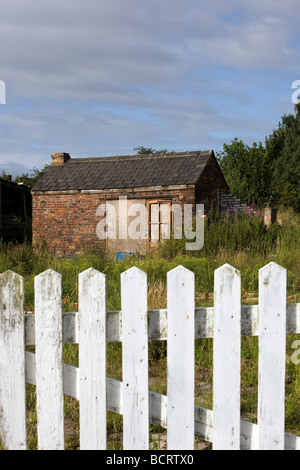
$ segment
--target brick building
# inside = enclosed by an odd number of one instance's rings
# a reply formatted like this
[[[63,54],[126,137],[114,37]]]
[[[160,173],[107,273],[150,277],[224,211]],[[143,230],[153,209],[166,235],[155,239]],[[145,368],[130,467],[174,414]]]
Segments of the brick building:
[[[213,151],[195,151],[183,153],[163,154],[73,159],[67,153],[52,154],[52,163],[43,176],[32,189],[33,221],[33,244],[40,244],[45,242],[51,251],[70,256],[80,253],[83,247],[87,245],[101,244],[114,252],[144,251],[162,237],[163,232],[172,230],[172,212],[169,207],[174,204],[192,204],[194,208],[201,203],[207,211],[212,202],[220,208],[220,193],[227,194],[228,187],[219,167]],[[102,209],[108,204],[114,209],[118,221],[122,216],[120,198],[126,200],[127,227],[130,221],[130,207],[135,203],[147,208],[147,216],[145,236],[142,240],[129,239],[120,233],[121,229],[119,225],[115,239],[100,240],[97,228],[105,216]],[[162,220],[160,214],[165,213],[166,217]]]
[[[7,177],[5,178],[0,177],[0,239],[6,242],[23,242],[31,239],[31,196],[29,187],[21,183],[13,182],[11,176],[7,175]]]

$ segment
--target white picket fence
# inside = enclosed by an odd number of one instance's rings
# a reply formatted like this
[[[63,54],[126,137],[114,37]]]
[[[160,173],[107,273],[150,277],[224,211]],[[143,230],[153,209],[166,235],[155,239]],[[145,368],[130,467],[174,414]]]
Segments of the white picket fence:
[[[213,449],[300,449],[300,438],[285,432],[285,392],[286,334],[300,333],[300,304],[286,304],[286,270],[273,262],[259,270],[259,306],[241,306],[241,291],[240,272],[227,264],[215,271],[214,308],[195,308],[194,295],[194,274],[180,265],[167,274],[167,309],[147,310],[147,276],[135,266],[121,274],[121,311],[106,312],[106,276],[90,268],[79,275],[79,313],[62,313],[61,275],[49,269],[35,278],[35,313],[24,315],[24,279],[10,270],[0,276],[0,430],[2,443],[6,449],[27,449],[25,382],[36,384],[38,441],[38,449],[64,449],[64,394],[77,398],[80,404],[80,449],[106,449],[106,411],[110,410],[123,414],[123,449],[140,450],[149,449],[149,421],[167,428],[168,450],[189,450],[194,448],[194,437],[198,436],[213,443]],[[259,336],[258,425],[241,420],[240,412],[241,336]],[[194,338],[213,338],[213,410],[194,405]],[[148,339],[167,340],[167,396],[148,390]],[[123,382],[106,377],[106,343],[122,340]],[[79,368],[62,363],[62,343],[79,343]],[[35,354],[25,350],[25,345],[35,345]]]

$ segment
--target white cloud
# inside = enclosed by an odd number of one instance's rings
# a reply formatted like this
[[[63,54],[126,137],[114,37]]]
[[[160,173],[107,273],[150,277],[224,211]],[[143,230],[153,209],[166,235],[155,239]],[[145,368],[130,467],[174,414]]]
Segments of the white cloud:
[[[292,54],[289,43],[295,33],[293,12],[294,0],[244,2],[239,25],[231,24],[230,17],[241,4],[232,0],[225,3],[220,1],[172,0],[144,2],[136,0],[101,0],[90,0],[83,5],[79,0],[53,0],[49,3],[44,0],[14,1],[2,0],[0,42],[6,46],[0,55],[4,78],[11,87],[21,93],[36,97],[66,97],[76,93],[81,97],[101,99],[107,87],[120,88],[123,93],[128,87],[160,85],[171,79],[178,82],[184,80],[184,75],[196,65],[211,63],[242,69],[260,66],[276,67]]]
[[[138,145],[179,149],[205,147],[210,148],[221,143],[226,133],[230,138],[240,134],[250,138],[272,131],[272,122],[258,112],[262,104],[277,104],[289,99],[289,89],[285,96],[283,91],[294,80],[298,79],[295,56],[299,44],[298,29],[297,0],[255,0],[242,2],[234,0],[135,0],[52,0],[2,0],[0,7],[0,43],[6,45],[0,49],[1,77],[7,85],[7,105],[0,107],[0,133],[1,143],[0,168],[7,155],[11,155],[12,161],[25,163],[30,167],[46,163],[53,152],[68,151],[75,156],[126,153]],[[279,121],[278,108],[274,109],[274,124]],[[272,75],[277,78],[275,84],[266,82]],[[263,80],[261,76],[268,70],[268,77]],[[260,79],[252,80],[258,70]],[[269,94],[262,99],[262,95],[267,88]]]

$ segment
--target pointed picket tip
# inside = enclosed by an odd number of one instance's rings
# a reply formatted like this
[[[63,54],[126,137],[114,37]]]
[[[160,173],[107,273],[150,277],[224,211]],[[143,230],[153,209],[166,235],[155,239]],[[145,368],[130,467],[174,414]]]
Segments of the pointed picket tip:
[[[44,277],[51,278],[60,277],[61,279],[62,275],[61,274],[51,269],[49,269],[36,276],[35,280],[36,279],[42,279]]]
[[[239,277],[241,277],[240,271],[234,267],[227,263],[218,268],[214,271],[214,277],[216,277],[223,274],[232,275],[232,276],[236,275]]]
[[[7,302],[11,302],[15,305],[16,309],[23,308],[24,296],[24,278],[18,274],[10,270],[9,270],[0,275],[0,298],[7,298],[6,302],[3,303],[3,306],[0,305],[0,308],[5,308],[4,306]]]
[[[283,282],[285,285],[286,283],[287,270],[283,267],[274,262],[270,262],[270,263],[260,269],[259,270],[259,283],[262,289],[262,285],[267,286],[271,283],[275,283],[275,286],[279,281],[279,284]]]
[[[4,286],[9,283],[14,282],[21,282],[23,279],[23,277],[15,272],[11,270],[7,270],[7,271],[1,274],[0,275],[0,283],[1,287],[2,285]]]
[[[79,310],[81,313],[81,305],[87,302],[91,306],[93,303],[93,301],[97,301],[103,302],[103,295],[105,299],[106,291],[106,275],[93,268],[89,268],[78,275],[79,301]]]
[[[35,312],[39,311],[39,306],[46,300],[53,300],[61,297],[62,281],[62,275],[59,273],[51,269],[48,269],[39,275],[35,277],[34,282],[36,292],[35,299]]]
[[[79,274],[79,278],[86,278],[100,277],[104,277],[105,279],[106,275],[105,274],[93,268],[89,268]]]
[[[265,272],[270,272],[274,271],[274,272],[278,271],[279,272],[281,271],[282,273],[286,272],[286,268],[283,267],[272,261],[273,262],[271,262],[263,267],[259,269],[259,273],[263,274]]]
[[[121,273],[121,277],[128,276],[128,275],[135,276],[147,276],[147,274],[143,271],[135,266],[132,266],[132,267],[125,271]]]
[[[172,285],[177,285],[179,284],[183,286],[185,282],[190,283],[194,283],[195,275],[192,271],[188,269],[181,265],[178,266],[167,273],[167,280],[168,284],[172,290]]]
[[[21,277],[23,276],[21,276],[15,272],[11,270],[8,270],[0,274],[0,277],[4,276],[7,275],[5,276],[10,276],[12,275]]]
[[[179,265],[168,272],[168,275],[172,275],[178,272],[179,273],[188,273],[195,274],[192,271],[181,265]]]

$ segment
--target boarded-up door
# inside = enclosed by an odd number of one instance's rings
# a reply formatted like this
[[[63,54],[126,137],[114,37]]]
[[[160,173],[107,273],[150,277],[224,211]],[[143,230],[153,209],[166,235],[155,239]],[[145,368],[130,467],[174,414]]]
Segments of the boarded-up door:
[[[158,200],[154,201],[148,202],[149,232],[149,246],[153,247],[160,241],[164,239],[169,239],[171,230],[171,205],[170,201],[159,201]]]

